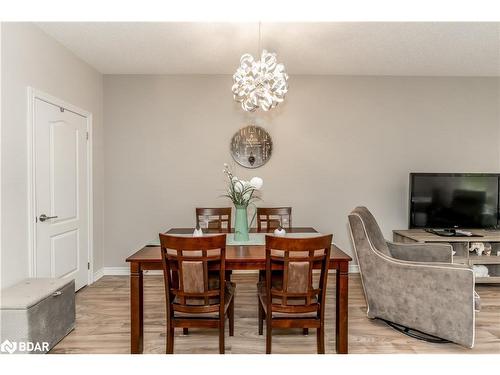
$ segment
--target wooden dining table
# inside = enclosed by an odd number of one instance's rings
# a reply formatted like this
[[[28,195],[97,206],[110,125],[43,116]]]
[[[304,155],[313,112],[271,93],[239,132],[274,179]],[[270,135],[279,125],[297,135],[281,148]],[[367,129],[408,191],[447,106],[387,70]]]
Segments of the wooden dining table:
[[[144,329],[144,301],[143,271],[150,270],[162,270],[161,251],[159,244],[149,244],[125,259],[130,265],[130,311],[131,327],[130,334],[132,354],[139,354],[143,352]],[[332,243],[329,268],[336,270],[335,330],[335,344],[337,354],[348,354],[348,276],[349,262],[353,259]],[[235,245],[226,245],[225,266],[226,270],[264,270],[266,262],[265,253],[265,245],[261,244]],[[193,233],[194,228],[172,228],[165,234],[180,235],[188,235]],[[295,227],[289,229],[286,233],[317,233],[316,229],[309,227]],[[220,233],[217,231],[209,231],[204,233]]]

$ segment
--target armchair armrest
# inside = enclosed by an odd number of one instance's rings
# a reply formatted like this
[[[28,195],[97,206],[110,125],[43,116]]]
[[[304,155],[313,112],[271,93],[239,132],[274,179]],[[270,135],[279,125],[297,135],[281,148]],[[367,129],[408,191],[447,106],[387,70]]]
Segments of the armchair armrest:
[[[361,269],[367,302],[369,307],[368,316],[381,318],[390,321],[439,337],[443,338],[468,347],[472,347],[474,342],[474,324],[475,314],[474,275],[472,269],[465,265],[433,262],[429,263],[422,263],[395,259],[380,253],[376,253],[374,258]]]
[[[452,246],[448,244],[422,243],[407,244],[405,243],[396,243],[388,241],[386,242],[392,257],[401,260],[417,262],[431,262],[452,263]]]

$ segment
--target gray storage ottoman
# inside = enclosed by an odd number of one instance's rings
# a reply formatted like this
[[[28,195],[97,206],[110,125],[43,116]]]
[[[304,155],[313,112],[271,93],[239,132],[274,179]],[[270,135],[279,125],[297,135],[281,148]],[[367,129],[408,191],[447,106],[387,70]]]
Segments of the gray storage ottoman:
[[[0,353],[46,353],[71,331],[75,325],[75,287],[74,280],[64,279],[38,278],[30,278],[0,292]]]

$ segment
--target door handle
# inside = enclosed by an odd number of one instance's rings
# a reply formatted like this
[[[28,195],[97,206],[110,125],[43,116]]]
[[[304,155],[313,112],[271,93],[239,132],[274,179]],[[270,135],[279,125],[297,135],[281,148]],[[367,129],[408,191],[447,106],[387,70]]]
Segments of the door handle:
[[[43,215],[40,215],[39,219],[42,223],[43,222],[50,219],[58,218],[58,216],[46,216],[45,214],[41,214]]]

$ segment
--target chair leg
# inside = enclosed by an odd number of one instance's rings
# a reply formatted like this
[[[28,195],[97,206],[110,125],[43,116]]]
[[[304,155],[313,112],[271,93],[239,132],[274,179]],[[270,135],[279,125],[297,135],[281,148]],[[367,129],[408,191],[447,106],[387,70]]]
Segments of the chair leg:
[[[264,270],[259,270],[259,282],[262,281],[266,280],[265,279],[266,271]]]
[[[173,354],[174,350],[174,328],[172,323],[170,322],[168,323],[167,334],[167,343],[166,354]]]
[[[219,353],[221,354],[225,354],[225,318],[224,316],[220,318],[219,325]]]
[[[189,332],[188,328],[183,328],[183,335],[188,335],[189,333]]]
[[[325,354],[324,332],[324,327],[322,324],[320,328],[317,328],[317,350],[318,354]]]
[[[303,335],[308,335],[309,333],[309,329],[307,328],[303,328]]]
[[[266,317],[266,354],[271,354],[272,344],[272,316],[270,312],[268,313]]]
[[[234,295],[232,299],[228,310],[229,320],[229,336],[234,336]]]
[[[263,334],[263,327],[264,315],[264,311],[260,301],[259,297],[257,297],[258,299],[258,334],[261,335]]]

